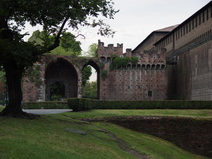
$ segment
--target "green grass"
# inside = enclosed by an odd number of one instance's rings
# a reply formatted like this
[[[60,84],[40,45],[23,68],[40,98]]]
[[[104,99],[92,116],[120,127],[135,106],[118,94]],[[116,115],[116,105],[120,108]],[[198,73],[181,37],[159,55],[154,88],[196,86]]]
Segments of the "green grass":
[[[140,115],[165,116],[178,116],[203,118],[204,117],[211,118],[212,110],[94,110],[87,112],[75,112],[50,115],[43,115],[38,119],[28,120],[30,119],[6,118],[0,118],[0,159],[29,159],[44,159],[48,158],[57,159],[83,158],[98,159],[106,159],[111,158],[115,159],[136,158],[135,156],[121,149],[116,139],[107,134],[113,134],[119,139],[123,141],[131,148],[137,150],[140,154],[148,157],[154,159],[206,159],[205,157],[194,155],[179,148],[173,144],[153,136],[132,131],[116,125],[104,122],[85,122],[80,120],[80,118],[90,118],[120,116],[136,116]],[[69,128],[77,130],[84,131],[87,135],[82,135],[65,130]]]
[[[87,118],[100,118],[118,116],[159,116],[166,116],[183,117],[202,118],[212,118],[212,109],[171,109],[149,109],[131,110],[123,110],[117,109],[119,110],[114,109],[114,110],[109,109],[107,110],[95,110],[84,112],[74,112],[73,111],[72,116],[77,118],[81,118],[85,117],[85,112]]]

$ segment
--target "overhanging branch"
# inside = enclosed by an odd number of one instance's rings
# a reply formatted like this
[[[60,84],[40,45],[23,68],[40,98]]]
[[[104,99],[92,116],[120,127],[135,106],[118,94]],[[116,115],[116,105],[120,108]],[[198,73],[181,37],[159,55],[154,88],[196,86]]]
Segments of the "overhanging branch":
[[[63,22],[58,32],[53,45],[48,48],[47,50],[50,51],[54,49],[59,46],[60,40],[60,36],[62,33],[66,23],[68,21],[69,17],[67,17]]]

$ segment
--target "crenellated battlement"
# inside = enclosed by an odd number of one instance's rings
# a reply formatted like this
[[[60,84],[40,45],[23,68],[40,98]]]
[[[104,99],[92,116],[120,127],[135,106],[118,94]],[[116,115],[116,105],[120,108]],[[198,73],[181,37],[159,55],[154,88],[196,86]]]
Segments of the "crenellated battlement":
[[[142,66],[143,65],[145,66],[149,65],[154,66],[152,67],[159,65],[157,66],[162,66],[163,64],[163,69],[166,63],[166,56],[163,52],[162,54],[157,52],[150,52],[152,53],[147,52],[132,54],[132,50],[128,48],[127,48],[125,53],[122,53],[123,48],[123,44],[117,44],[117,48],[116,46],[115,48],[113,44],[109,44],[106,48],[104,45],[104,43],[99,40],[98,49],[98,56],[101,62],[106,63],[110,63],[112,59],[111,56],[112,55],[116,55],[120,57],[136,57],[138,58],[138,62],[137,64]],[[146,68],[148,67],[144,67]]]
[[[115,48],[113,44],[109,44],[108,46],[104,46],[104,43],[99,40],[98,43],[98,49],[97,53],[99,58],[102,57],[108,57],[112,55],[113,54],[120,56],[123,54],[123,44],[117,44],[117,45]]]

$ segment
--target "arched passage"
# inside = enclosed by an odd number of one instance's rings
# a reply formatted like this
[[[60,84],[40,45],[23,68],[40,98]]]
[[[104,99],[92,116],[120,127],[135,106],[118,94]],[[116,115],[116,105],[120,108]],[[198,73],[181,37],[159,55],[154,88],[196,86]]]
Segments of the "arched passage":
[[[65,98],[65,87],[64,83],[57,81],[53,83],[52,83],[50,87],[50,99],[51,101],[55,101]]]
[[[64,98],[77,97],[78,89],[78,76],[76,71],[74,67],[71,63],[66,60],[62,58],[59,58],[53,61],[47,66],[45,74],[45,81],[46,89],[45,93],[46,101],[47,101],[51,100],[52,96],[52,93],[51,86],[56,83],[60,83],[62,88],[63,86],[64,88],[64,96],[61,92],[62,97]],[[57,92],[58,91],[58,92],[62,91],[63,90],[57,90],[57,89],[53,91]],[[57,88],[60,89],[60,87]]]
[[[96,80],[97,84],[96,86],[97,88],[96,94],[96,98],[99,99],[99,93],[100,95],[99,91],[100,93],[100,87],[99,89],[100,85],[100,71],[99,66],[93,61],[91,60],[85,65],[84,66],[82,69],[83,70],[86,66],[90,66],[94,68],[96,70],[97,78],[96,77],[97,81]]]

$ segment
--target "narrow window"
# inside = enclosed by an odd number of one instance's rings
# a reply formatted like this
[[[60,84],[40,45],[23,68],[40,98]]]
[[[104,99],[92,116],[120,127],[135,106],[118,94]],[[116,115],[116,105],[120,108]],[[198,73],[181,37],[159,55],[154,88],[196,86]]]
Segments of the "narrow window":
[[[201,13],[199,16],[199,25],[201,25]]]
[[[209,18],[208,16],[209,10],[209,9],[207,7],[206,14],[206,22]]]
[[[148,97],[152,97],[152,91],[148,91]]]
[[[194,18],[192,21],[192,29],[194,29]]]
[[[205,21],[205,12],[203,12],[203,24]]]
[[[196,19],[195,27],[197,27],[198,23],[197,25],[198,21],[196,17],[195,21]]]

